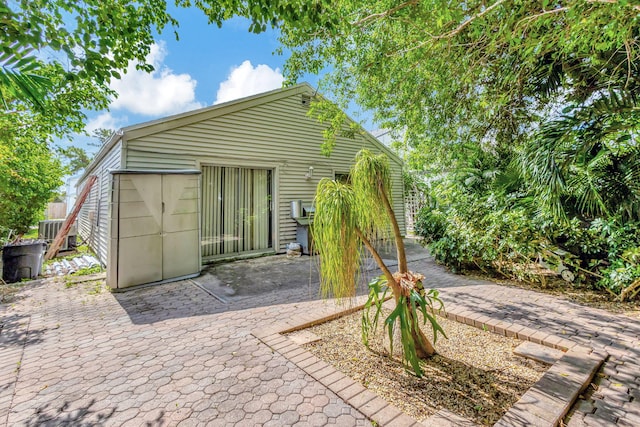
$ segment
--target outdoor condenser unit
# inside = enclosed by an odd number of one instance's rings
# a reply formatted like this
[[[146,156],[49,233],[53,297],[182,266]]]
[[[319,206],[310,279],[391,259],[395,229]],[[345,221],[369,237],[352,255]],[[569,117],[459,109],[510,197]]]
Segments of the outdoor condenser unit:
[[[62,227],[65,221],[64,219],[60,219],[56,220],[47,220],[39,222],[39,231],[38,233],[41,238],[46,240],[48,245],[52,242]],[[73,224],[60,249],[62,251],[75,249],[77,238],[77,228],[76,224]]]

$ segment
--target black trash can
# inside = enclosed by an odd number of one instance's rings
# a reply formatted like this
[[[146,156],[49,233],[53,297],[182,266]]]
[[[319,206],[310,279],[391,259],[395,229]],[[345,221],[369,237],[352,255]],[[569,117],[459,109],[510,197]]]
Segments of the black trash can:
[[[25,278],[34,279],[40,274],[43,262],[44,252],[46,249],[46,242],[42,240],[35,240],[6,245],[2,247],[3,276],[3,280],[8,283],[13,283]]]

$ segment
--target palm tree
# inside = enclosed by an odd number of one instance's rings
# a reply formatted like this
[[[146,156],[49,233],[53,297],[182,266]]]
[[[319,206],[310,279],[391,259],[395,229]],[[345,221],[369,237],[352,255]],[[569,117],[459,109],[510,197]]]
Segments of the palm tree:
[[[423,375],[418,360],[435,354],[435,348],[419,327],[419,313],[423,314],[423,324],[429,319],[436,341],[438,332],[444,334],[434,315],[434,303],[442,304],[435,290],[426,291],[422,282],[425,276],[408,271],[404,245],[391,201],[391,180],[388,159],[384,154],[374,156],[369,150],[362,150],[357,154],[355,163],[351,170],[351,183],[342,183],[324,178],[319,184],[315,200],[316,214],[313,226],[314,241],[320,256],[321,290],[323,297],[334,296],[340,298],[356,296],[356,281],[360,267],[360,258],[363,246],[369,251],[384,274],[370,284],[370,296],[366,308],[376,307],[373,322],[368,319],[369,310],[365,310],[363,320],[363,342],[368,345],[368,334],[375,328],[384,297],[380,299],[379,292],[390,288],[397,306],[384,322],[391,336],[396,322],[400,328],[405,366],[410,366],[418,376]],[[391,230],[397,251],[398,271],[392,274],[372,242],[377,238],[389,235]]]
[[[577,215],[585,219],[619,217],[624,220],[636,221],[640,219],[640,109],[636,95],[629,91],[610,90],[599,92],[598,99],[590,103],[566,108],[562,116],[542,126],[533,143],[528,145],[521,156],[519,163],[534,195],[538,196],[541,208],[557,219]]]

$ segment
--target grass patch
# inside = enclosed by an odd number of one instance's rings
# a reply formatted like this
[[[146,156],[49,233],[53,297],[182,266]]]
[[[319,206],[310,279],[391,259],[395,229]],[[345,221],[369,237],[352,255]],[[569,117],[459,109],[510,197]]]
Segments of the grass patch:
[[[97,266],[82,268],[75,272],[70,275],[72,276],[81,276],[90,275],[103,272],[105,270],[99,265],[95,265]]]

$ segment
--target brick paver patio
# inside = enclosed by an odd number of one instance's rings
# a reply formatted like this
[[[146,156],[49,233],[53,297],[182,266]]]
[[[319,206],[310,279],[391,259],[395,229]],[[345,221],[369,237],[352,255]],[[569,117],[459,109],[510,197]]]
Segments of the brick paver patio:
[[[188,280],[119,294],[93,292],[85,287],[66,288],[63,284],[28,286],[11,306],[0,307],[0,425],[125,425],[140,426],[201,425],[276,426],[371,425],[365,417],[292,363],[251,335],[251,331],[275,323],[325,316],[341,309],[330,303],[317,300],[315,288],[276,292],[233,300],[224,305]],[[640,321],[580,306],[552,296],[448,274],[427,258],[409,263],[412,270],[424,272],[434,285],[441,289],[445,303],[561,336],[610,355],[604,366],[599,386],[590,399],[580,401],[569,425],[638,426],[640,421]]]

